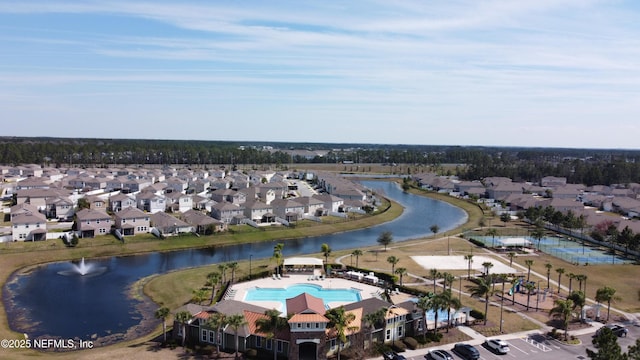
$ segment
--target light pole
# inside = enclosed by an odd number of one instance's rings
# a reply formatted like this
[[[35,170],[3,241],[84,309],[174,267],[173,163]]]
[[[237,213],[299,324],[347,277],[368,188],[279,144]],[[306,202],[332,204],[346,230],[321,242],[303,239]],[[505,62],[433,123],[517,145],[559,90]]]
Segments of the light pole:
[[[540,310],[539,309],[539,305],[540,291],[540,282],[544,280],[540,280],[537,282],[536,305],[536,311]]]
[[[505,291],[505,284],[506,278],[503,278],[502,281],[502,293],[501,297],[500,314],[500,333],[504,332],[503,331],[503,310]]]
[[[249,280],[253,279],[252,278],[252,254],[250,254],[249,257]]]

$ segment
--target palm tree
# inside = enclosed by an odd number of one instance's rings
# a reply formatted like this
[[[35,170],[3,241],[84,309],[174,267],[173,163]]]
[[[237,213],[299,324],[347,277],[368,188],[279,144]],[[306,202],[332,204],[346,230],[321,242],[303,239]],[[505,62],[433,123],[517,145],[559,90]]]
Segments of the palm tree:
[[[510,261],[510,267],[512,266],[513,260],[516,256],[516,253],[512,251],[510,253],[509,251],[507,255]]]
[[[216,339],[216,343],[217,353],[220,354],[220,344],[221,340],[220,331],[223,326],[227,323],[226,315],[222,313],[215,312],[206,322],[206,326],[210,328],[215,329]]]
[[[181,328],[182,338],[182,345],[184,348],[186,341],[186,325],[191,321],[192,317],[191,313],[187,311],[181,311],[175,314],[175,320],[180,324]]]
[[[434,290],[433,292],[435,295],[436,291],[436,280],[441,276],[440,272],[436,269],[435,268],[430,270],[430,277],[433,281],[433,286]]]
[[[283,252],[284,244],[282,243],[277,243],[274,247],[272,258],[274,258],[276,262],[276,274],[279,274],[280,260],[283,256]]]
[[[428,331],[427,322],[427,313],[431,308],[431,302],[434,295],[435,294],[431,295],[428,295],[420,297],[417,302],[416,305],[422,312],[424,322],[423,337],[426,341],[426,331]]]
[[[495,235],[496,237],[498,233],[497,229],[493,228],[489,228],[485,233],[486,236],[492,236],[492,247],[495,247]]]
[[[530,259],[526,259],[528,260],[525,260],[525,264],[528,268],[527,282],[531,281],[530,280],[531,267],[534,263],[534,261]]]
[[[569,278],[569,293],[573,292],[572,291],[572,282],[576,277],[576,275],[572,273],[570,273],[566,276]]]
[[[358,326],[352,325],[351,324],[356,318],[355,314],[351,312],[346,312],[344,306],[339,306],[341,307],[331,309],[327,311],[325,315],[330,321],[328,325],[330,328],[334,328],[336,332],[336,336],[338,340],[338,344],[337,359],[340,360],[340,353],[342,346],[347,340],[347,333],[359,330]]]
[[[364,322],[368,324],[370,331],[370,347],[373,343],[373,333],[375,329],[376,324],[384,321],[385,316],[387,309],[385,308],[381,308],[374,312],[368,313],[363,317]]]
[[[247,323],[244,317],[244,315],[240,314],[233,314],[235,315],[230,315],[226,320],[228,326],[229,326],[234,330],[235,344],[235,359],[239,358],[238,357],[238,350],[239,346],[238,339],[238,330],[239,328]]]
[[[565,269],[563,268],[556,268],[556,270],[555,270],[558,274],[558,294],[560,293],[561,285],[561,278],[564,273],[565,273]]]
[[[579,291],[573,291],[567,298],[567,299],[572,301],[574,305],[573,308],[574,310],[579,307],[580,309],[580,321],[583,321],[582,312],[583,307],[585,306],[586,300],[585,295],[583,292]]]
[[[470,278],[471,265],[473,261],[473,256],[472,254],[468,254],[464,256],[464,258],[468,263],[468,278]]]
[[[551,270],[553,267],[553,265],[552,264],[547,262],[545,265],[544,265],[547,271],[547,289],[550,289],[550,278]]]
[[[196,289],[198,290],[193,290],[193,294],[192,301],[198,304],[200,304],[204,301],[206,300],[207,294],[206,290],[204,289]]]
[[[222,263],[217,265],[219,271],[220,271],[223,283],[226,283],[226,270],[228,269],[228,265],[226,263]]]
[[[362,250],[358,249],[355,249],[351,254],[351,255],[356,257],[356,268],[360,267],[359,266],[359,256],[362,256],[363,254]]]
[[[474,284],[472,285],[467,285],[466,287],[470,292],[471,297],[477,297],[484,298],[485,304],[484,325],[488,324],[487,323],[489,303],[489,298],[493,295],[492,282],[489,276],[485,278],[476,278],[473,280]]]
[[[239,267],[239,266],[238,262],[234,262],[236,261],[232,262],[227,265],[228,267],[231,271],[231,282],[234,283],[235,279],[235,273]]]
[[[607,307],[607,317],[606,321],[608,322],[609,321],[611,301],[614,300],[615,292],[616,294],[616,289],[606,286],[605,287],[597,289],[595,298],[598,303],[605,302],[607,302],[608,306]]]
[[[540,251],[540,243],[542,238],[544,238],[545,232],[543,227],[538,226],[538,227],[531,232],[531,236],[535,239],[537,240],[537,250]]]
[[[387,246],[393,242],[393,237],[391,232],[390,231],[386,231],[382,233],[381,233],[377,240],[378,243],[382,245],[384,245],[384,249],[385,251],[387,250]]]
[[[446,302],[446,297],[441,294],[435,294],[431,300],[430,305],[430,310],[434,312],[434,322],[435,324],[434,329],[434,333],[438,333],[439,313],[447,308],[448,304]]]
[[[325,256],[325,267],[328,266],[328,258],[330,255],[332,251],[331,247],[328,244],[324,243],[321,246],[321,253],[322,251],[324,258]],[[325,271],[326,273],[326,268]]]
[[[554,317],[561,317],[565,331],[565,342],[568,338],[568,327],[569,321],[572,311],[574,307],[572,300],[569,299],[565,300],[559,299],[555,299],[555,307],[550,310],[549,314]]]
[[[163,342],[165,342],[166,344],[167,339],[166,322],[166,318],[169,314],[170,310],[166,307],[159,307],[154,314],[156,319],[162,320],[163,330]]]
[[[579,275],[576,275],[576,279],[579,283],[579,291],[582,291],[582,285],[586,278],[586,275],[581,274],[577,274]]]
[[[400,259],[394,256],[390,256],[387,258],[387,262],[391,264],[392,268],[391,269],[391,274],[394,274],[395,270],[395,266],[400,260]]]
[[[490,275],[489,274],[490,268],[494,266],[492,262],[484,262],[482,265],[484,269],[485,275],[486,276]]]
[[[403,277],[406,273],[407,275],[407,269],[403,267],[398,267],[400,268],[395,269],[395,274],[396,274],[400,276],[400,284],[402,287],[403,283]]]
[[[446,272],[445,272],[441,274],[443,281],[444,289],[446,292],[448,286],[450,290],[453,283],[454,280],[455,282],[455,277],[453,274]]]
[[[208,284],[212,287],[211,291],[211,295],[210,304],[213,304],[214,298],[215,298],[216,288],[221,279],[220,273],[216,272],[212,272],[207,274],[207,284]]]
[[[275,343],[276,332],[281,330],[288,326],[286,318],[280,316],[281,313],[278,310],[272,309],[265,311],[266,317],[258,319],[256,322],[256,328],[257,332],[263,334],[266,339],[274,342],[272,345],[273,350],[274,360],[277,360],[277,347]]]
[[[528,312],[530,308],[530,299],[532,291],[535,289],[535,283],[527,282],[522,286],[527,290],[527,304],[526,308]]]
[[[451,308],[457,309],[461,307],[461,303],[460,300],[452,295],[451,289],[445,289],[440,295],[442,302],[446,305],[447,311],[447,331],[448,333],[451,326]]]

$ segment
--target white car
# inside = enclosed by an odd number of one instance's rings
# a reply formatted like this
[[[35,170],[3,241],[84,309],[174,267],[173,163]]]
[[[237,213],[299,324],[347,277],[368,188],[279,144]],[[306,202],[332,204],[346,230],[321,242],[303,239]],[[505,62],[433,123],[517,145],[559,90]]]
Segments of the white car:
[[[487,347],[497,353],[501,354],[505,354],[510,351],[508,343],[502,340],[498,339],[487,339],[486,342]]]

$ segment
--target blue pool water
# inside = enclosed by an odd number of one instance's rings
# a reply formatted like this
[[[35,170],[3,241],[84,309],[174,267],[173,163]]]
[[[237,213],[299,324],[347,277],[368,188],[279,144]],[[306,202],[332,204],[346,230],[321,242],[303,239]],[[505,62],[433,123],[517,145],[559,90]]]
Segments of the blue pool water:
[[[322,299],[326,307],[330,302],[347,302],[345,303],[357,302],[361,300],[360,291],[355,289],[326,289],[317,285],[309,284],[298,284],[283,288],[260,288],[258,287],[247,290],[244,301],[280,301],[283,305],[283,309],[285,309],[286,300],[297,296],[303,293],[307,293],[315,297]]]

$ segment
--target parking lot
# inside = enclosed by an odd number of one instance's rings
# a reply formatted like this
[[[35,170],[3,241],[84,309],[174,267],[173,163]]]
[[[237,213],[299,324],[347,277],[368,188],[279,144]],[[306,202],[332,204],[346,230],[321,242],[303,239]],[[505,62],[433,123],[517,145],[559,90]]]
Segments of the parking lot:
[[[542,335],[533,335],[506,339],[510,336],[505,334],[505,340],[509,345],[510,351],[505,354],[496,354],[483,344],[477,345],[477,341],[473,343],[480,354],[480,360],[516,359],[539,360],[580,359],[588,359],[586,352],[587,347],[595,351],[591,341],[595,332],[593,333],[577,336],[582,342],[578,345],[567,345],[555,340],[548,340]],[[625,337],[619,337],[618,340],[623,352],[626,352],[629,346],[635,344],[636,339],[640,338],[640,327],[630,324],[626,324],[629,334]],[[425,360],[424,356],[430,349],[422,349],[403,353],[408,360]],[[442,349],[447,351],[451,354],[455,360],[462,359],[457,353],[452,352],[453,344],[435,347],[431,349]]]

